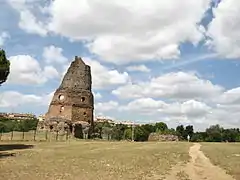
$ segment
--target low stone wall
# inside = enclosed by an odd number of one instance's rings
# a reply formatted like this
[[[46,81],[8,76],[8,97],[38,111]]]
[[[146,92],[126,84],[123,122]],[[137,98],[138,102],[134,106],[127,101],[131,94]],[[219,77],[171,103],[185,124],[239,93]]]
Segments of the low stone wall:
[[[148,141],[177,141],[179,140],[178,137],[179,136],[167,134],[152,133],[151,133],[148,138]]]

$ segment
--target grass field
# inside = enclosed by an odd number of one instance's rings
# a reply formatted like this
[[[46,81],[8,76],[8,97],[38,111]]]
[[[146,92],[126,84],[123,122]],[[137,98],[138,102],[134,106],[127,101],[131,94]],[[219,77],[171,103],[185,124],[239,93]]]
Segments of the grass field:
[[[10,150],[10,147],[4,149],[4,144],[0,142],[0,154],[2,154],[0,161],[0,179],[9,180],[24,180],[28,179],[35,180],[60,180],[64,179],[75,180],[81,180],[102,179],[106,180],[129,179],[158,179],[170,169],[170,167],[180,162],[184,162],[189,160],[188,150],[192,143],[182,143],[178,142],[166,143],[159,143],[147,142],[143,143],[121,142],[103,142],[71,141],[69,142],[44,142],[33,144],[35,147],[28,149],[16,150]],[[17,153],[13,156],[5,157],[6,153]],[[29,141],[24,144],[30,143]]]
[[[235,179],[240,180],[240,143],[202,143],[201,149],[204,153],[211,161],[214,165],[217,165],[221,167],[227,171],[227,173],[231,174]]]

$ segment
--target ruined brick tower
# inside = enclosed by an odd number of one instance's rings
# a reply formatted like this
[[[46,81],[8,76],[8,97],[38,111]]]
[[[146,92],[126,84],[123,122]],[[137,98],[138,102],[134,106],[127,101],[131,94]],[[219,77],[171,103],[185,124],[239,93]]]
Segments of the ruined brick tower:
[[[92,92],[92,85],[91,70],[90,66],[86,65],[81,58],[76,56],[74,61],[72,62],[59,87],[55,92],[51,102],[49,106],[48,112],[46,114],[46,121],[49,127],[54,124],[58,124],[59,122],[63,122],[69,125],[82,124],[86,123],[93,127],[93,120],[94,98]]]

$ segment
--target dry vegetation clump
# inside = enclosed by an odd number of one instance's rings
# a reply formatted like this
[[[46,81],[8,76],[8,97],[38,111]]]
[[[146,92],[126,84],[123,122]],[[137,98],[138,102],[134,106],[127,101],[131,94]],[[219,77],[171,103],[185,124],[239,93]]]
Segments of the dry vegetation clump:
[[[14,179],[23,180],[29,179],[34,180],[54,180],[61,180],[65,179],[74,180],[80,180],[102,179],[106,180],[129,179],[159,179],[161,175],[165,174],[172,166],[180,162],[186,161],[189,159],[188,150],[191,143],[182,143],[178,142],[166,143],[168,142],[156,143],[148,142],[142,143],[120,142],[103,142],[71,141],[69,142],[44,142],[36,144],[34,148],[22,150],[12,150],[11,153],[17,153],[12,157],[4,157],[0,159],[0,178],[5,180],[9,179],[14,180]]]
[[[240,179],[240,143],[202,143],[201,149],[204,153],[211,161],[213,164],[219,166],[224,169],[231,175],[236,179]]]

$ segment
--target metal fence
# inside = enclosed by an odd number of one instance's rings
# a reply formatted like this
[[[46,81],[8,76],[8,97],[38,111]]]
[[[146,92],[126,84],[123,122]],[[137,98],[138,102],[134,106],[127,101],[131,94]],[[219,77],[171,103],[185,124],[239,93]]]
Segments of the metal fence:
[[[39,130],[41,131],[35,130],[36,131],[32,130],[34,131],[23,132],[13,131],[6,133],[0,133],[0,141],[66,141],[72,138],[72,135],[68,133],[64,133],[52,132],[45,130]]]

